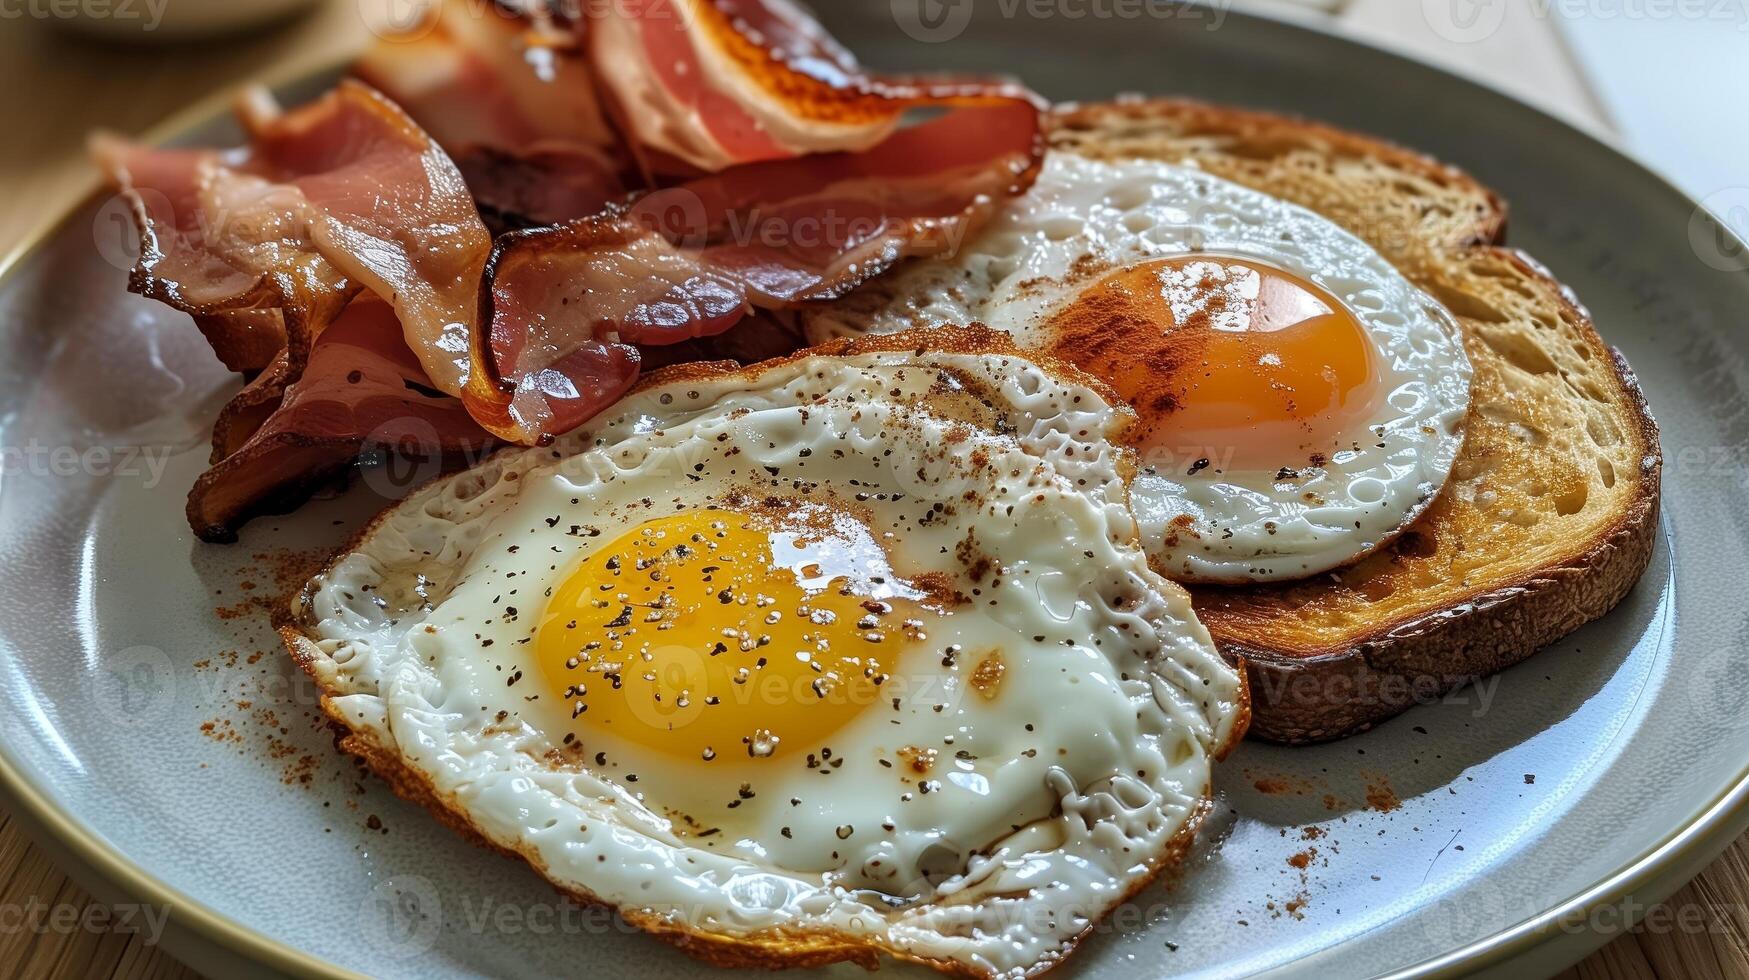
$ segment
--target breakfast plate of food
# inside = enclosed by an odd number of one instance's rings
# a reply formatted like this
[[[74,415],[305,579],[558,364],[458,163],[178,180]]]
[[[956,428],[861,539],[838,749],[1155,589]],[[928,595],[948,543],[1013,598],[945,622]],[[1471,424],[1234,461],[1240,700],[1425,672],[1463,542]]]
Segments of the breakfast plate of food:
[[[784,0],[472,4],[438,3],[348,63],[250,90],[145,140],[92,136],[105,184],[0,271],[3,571],[0,575],[0,781],[11,809],[99,896],[167,915],[166,945],[198,968],[306,975],[709,976],[747,967],[974,976],[1416,975],[1557,969],[1641,917],[1745,827],[1749,616],[1737,583],[1749,490],[1749,253],[1702,208],[1604,144],[1479,85],[1287,21],[1183,4],[1169,17],[1055,21],[961,3],[944,20],[907,1],[802,8]]]

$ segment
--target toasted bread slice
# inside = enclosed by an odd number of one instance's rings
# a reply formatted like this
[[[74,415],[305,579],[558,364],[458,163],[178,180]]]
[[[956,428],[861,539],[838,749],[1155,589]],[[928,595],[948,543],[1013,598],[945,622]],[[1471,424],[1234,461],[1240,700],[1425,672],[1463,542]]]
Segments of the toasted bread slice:
[[[1179,101],[1157,100],[1066,108],[1053,116],[1052,147],[1101,159],[1144,158],[1187,164],[1320,212],[1361,237],[1457,316],[1475,373],[1465,446],[1441,495],[1395,543],[1349,567],[1296,584],[1192,590],[1198,612],[1225,653],[1248,663],[1254,710],[1251,732],[1273,741],[1314,742],[1350,735],[1471,680],[1507,667],[1609,610],[1627,594],[1649,562],[1655,538],[1661,464],[1657,431],[1633,375],[1619,353],[1606,346],[1576,298],[1526,255],[1501,248],[1507,216],[1497,196],[1457,170],[1379,141],[1298,120]]]

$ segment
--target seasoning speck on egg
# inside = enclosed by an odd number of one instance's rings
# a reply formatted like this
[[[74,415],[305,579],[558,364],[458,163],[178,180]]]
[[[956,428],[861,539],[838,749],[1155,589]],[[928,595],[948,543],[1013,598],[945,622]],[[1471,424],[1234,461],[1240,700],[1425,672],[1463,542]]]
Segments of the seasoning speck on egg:
[[[310,585],[287,642],[322,687],[329,713],[493,844],[521,853],[558,886],[615,905],[637,923],[748,949],[818,942],[853,958],[872,950],[988,976],[1025,977],[1060,961],[1092,921],[1179,855],[1206,804],[1212,763],[1243,731],[1243,686],[1194,617],[1186,594],[1150,569],[1128,501],[1132,457],[1112,439],[1135,419],[1074,371],[1020,357],[999,333],[968,329],[856,342],[737,370],[689,368],[653,378],[589,426],[544,449],[508,452],[420,491],[390,510]]]

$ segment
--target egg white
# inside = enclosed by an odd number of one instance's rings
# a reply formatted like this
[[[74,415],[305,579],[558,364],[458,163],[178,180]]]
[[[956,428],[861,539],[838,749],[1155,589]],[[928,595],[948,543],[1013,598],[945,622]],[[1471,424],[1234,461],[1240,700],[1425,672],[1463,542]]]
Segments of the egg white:
[[[289,642],[324,690],[331,714],[397,760],[488,840],[521,853],[559,886],[616,906],[656,929],[752,943],[821,938],[993,977],[1024,977],[1053,965],[1102,914],[1167,864],[1185,845],[1209,794],[1211,761],[1243,730],[1243,680],[1220,658],[1182,591],[1150,569],[1126,501],[1126,455],[1108,440],[1127,420],[1093,389],[1010,355],[875,349],[688,376],[644,387],[588,427],[547,448],[512,451],[420,491],[392,509],[306,589]],[[669,815],[714,791],[709,770],[615,744],[610,766],[566,749],[569,713],[538,685],[533,646],[543,595],[593,548],[647,517],[723,500],[728,486],[857,509],[898,573],[946,572],[970,600],[929,626],[931,645],[1000,650],[1007,666],[994,698],[967,689],[969,663],[912,657],[897,669],[916,696],[890,710],[865,710],[832,737],[835,764],[827,773],[795,763],[764,778],[729,832],[704,840],[682,834]],[[905,744],[938,748],[931,793],[880,763]],[[995,565],[980,578],[953,555],[969,539]]]
[[[1297,274],[1328,291],[1355,315],[1375,345],[1385,406],[1368,426],[1321,452],[1246,471],[1223,465],[1231,447],[1168,446],[1144,456],[1132,496],[1144,543],[1164,573],[1180,580],[1229,583],[1288,580],[1328,571],[1369,553],[1410,523],[1443,487],[1462,443],[1472,371],[1452,316],[1357,236],[1307,209],[1188,167],[1141,160],[1109,163],[1053,151],[1033,188],[1004,206],[984,230],[952,255],[916,261],[832,305],[803,311],[800,321],[810,340],[955,324],[982,323],[1010,334],[1023,349],[1049,346],[1051,316],[1112,270],[1147,259],[1201,253],[1253,258]]]

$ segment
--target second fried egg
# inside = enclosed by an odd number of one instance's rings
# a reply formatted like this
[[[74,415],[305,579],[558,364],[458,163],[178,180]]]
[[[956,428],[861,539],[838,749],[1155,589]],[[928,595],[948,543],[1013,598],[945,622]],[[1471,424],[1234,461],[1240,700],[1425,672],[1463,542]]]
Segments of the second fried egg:
[[[1359,238],[1313,212],[1191,168],[1146,161],[1109,163],[1053,152],[1037,182],[953,256],[918,261],[837,304],[804,314],[809,339],[977,321],[1007,332],[1024,348],[1044,350],[1110,383],[1142,419],[1130,438],[1144,465],[1132,493],[1145,544],[1164,573],[1187,581],[1231,583],[1296,579],[1336,568],[1373,550],[1407,526],[1443,486],[1461,446],[1471,370],[1452,316]]]

